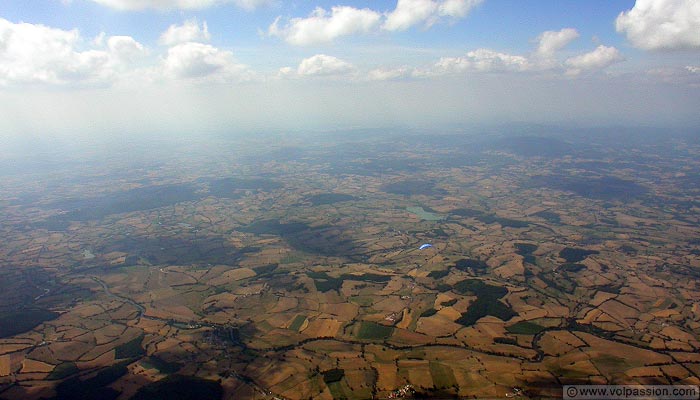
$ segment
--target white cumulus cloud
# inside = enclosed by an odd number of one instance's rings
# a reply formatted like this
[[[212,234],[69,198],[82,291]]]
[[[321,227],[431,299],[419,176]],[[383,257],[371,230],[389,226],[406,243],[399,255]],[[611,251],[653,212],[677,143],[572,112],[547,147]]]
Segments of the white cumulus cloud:
[[[387,14],[384,22],[382,28],[389,31],[402,31],[419,24],[423,24],[428,27],[432,25],[442,17],[462,18],[466,16],[474,7],[482,2],[482,0],[444,0],[440,1],[430,0],[398,0],[395,9]]]
[[[546,31],[537,36],[535,43],[536,47],[532,52],[522,55],[508,53],[486,48],[479,48],[468,52],[461,56],[446,56],[429,65],[422,67],[375,68],[366,73],[367,80],[386,80],[406,78],[427,78],[450,75],[473,73],[501,73],[506,74],[529,73],[544,73],[548,75],[564,73],[571,77],[579,75],[583,72],[601,70],[611,65],[625,60],[617,48],[600,45],[592,51],[562,60],[558,52],[572,41],[579,37],[579,33],[573,28],[565,28],[558,31]]]
[[[646,50],[660,50],[700,48],[700,1],[696,0],[637,0],[633,8],[627,11],[620,13],[616,20],[616,28],[618,32],[624,33],[634,46]]]
[[[247,66],[237,63],[233,56],[232,52],[226,50],[222,50],[207,44],[192,42],[187,42],[176,45],[168,49],[167,55],[163,63],[164,72],[166,76],[177,79],[200,79],[207,78],[223,80],[249,80],[252,76]]]
[[[591,71],[603,69],[611,65],[626,60],[615,47],[611,47],[600,45],[597,48],[590,52],[567,59],[565,63],[569,67],[566,74],[573,76],[586,71]]]
[[[112,56],[117,59],[123,62],[134,62],[145,55],[146,51],[143,45],[131,37],[129,36],[111,36],[107,41],[107,46]]]
[[[145,47],[129,36],[112,36],[107,39],[107,48],[100,47],[89,49],[82,49],[83,40],[77,30],[66,31],[45,26],[26,23],[13,23],[0,17],[0,84],[6,85],[15,84],[52,84],[56,85],[97,83],[104,84],[115,78],[118,72],[122,71],[146,53]]]
[[[280,17],[269,27],[268,34],[282,38],[289,43],[295,45],[307,45],[330,42],[339,37],[357,33],[368,33],[378,25],[381,17],[379,13],[366,8],[362,9],[346,6],[331,7],[330,13],[322,8],[316,8],[307,18],[291,18],[284,26],[280,26]]]
[[[195,19],[185,21],[182,25],[170,25],[166,31],[162,33],[159,39],[159,44],[169,46],[181,43],[190,42],[205,42],[210,40],[210,35],[206,21],[201,24]]]
[[[147,9],[169,10],[178,9],[186,10],[199,9],[203,9],[226,3],[233,3],[239,7],[247,10],[251,10],[264,5],[272,3],[272,0],[91,0],[97,3],[115,9],[127,11],[135,11]]]
[[[579,33],[574,28],[565,28],[558,31],[546,31],[538,36],[538,46],[536,50],[537,55],[544,58],[550,58],[554,56],[556,52],[560,50],[570,43],[570,42],[579,37]]]
[[[441,2],[440,1],[438,9],[439,15],[452,17],[459,18],[465,17],[472,9],[484,0],[445,0]]]
[[[354,71],[354,67],[350,63],[332,56],[322,54],[318,54],[302,60],[297,69],[297,74],[301,76],[319,76],[344,75]]]
[[[478,49],[468,52],[465,56],[457,57],[444,57],[434,64],[429,71],[424,71],[419,74],[426,75],[441,75],[457,73],[471,70],[472,71],[488,72],[495,71],[505,72],[508,71],[525,71],[530,69],[531,64],[527,57],[498,52],[490,49]]]
[[[371,70],[367,74],[367,79],[374,81],[393,80],[411,77],[413,74],[413,69],[403,66],[404,67],[392,68],[379,68]]]
[[[397,6],[393,11],[389,13],[385,22],[383,28],[390,31],[405,30],[416,24],[423,22],[430,24],[434,23],[434,17],[438,9],[437,2],[430,0],[398,0]]]
[[[398,0],[395,9],[384,14],[368,8],[361,9],[349,6],[335,6],[331,8],[330,12],[318,6],[307,18],[292,18],[285,21],[278,16],[268,29],[268,35],[278,37],[293,45],[308,45],[331,42],[338,37],[356,34],[363,34],[379,31],[378,27],[387,31],[402,31],[419,24],[429,27],[442,18],[463,18],[477,5],[484,0]]]

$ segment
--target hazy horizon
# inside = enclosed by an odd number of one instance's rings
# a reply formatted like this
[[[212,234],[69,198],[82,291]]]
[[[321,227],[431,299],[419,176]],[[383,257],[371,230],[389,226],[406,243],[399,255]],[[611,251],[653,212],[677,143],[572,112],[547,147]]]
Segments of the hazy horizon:
[[[700,125],[700,67],[699,56],[700,7],[691,1],[653,0],[573,3],[543,2],[528,5],[489,0],[424,0],[285,3],[280,1],[208,1],[44,0],[30,3],[11,1],[0,3],[0,131],[3,136],[39,137],[50,136],[80,137],[107,134],[196,134],[202,132],[251,132],[273,130],[324,130],[385,127],[442,128],[452,126],[519,122],[581,126],[626,126],[691,127]]]

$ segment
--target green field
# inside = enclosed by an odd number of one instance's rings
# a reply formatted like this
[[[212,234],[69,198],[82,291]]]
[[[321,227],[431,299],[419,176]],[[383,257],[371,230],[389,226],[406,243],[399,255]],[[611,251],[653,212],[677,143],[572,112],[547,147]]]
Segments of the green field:
[[[378,339],[387,339],[392,335],[393,331],[393,327],[381,325],[373,322],[366,321],[362,321],[357,335],[358,339],[367,339],[371,340]]]
[[[506,329],[509,333],[518,334],[534,335],[540,332],[545,329],[544,327],[532,322],[527,321],[523,321],[507,327]]]
[[[431,374],[435,387],[440,389],[445,388],[449,388],[457,385],[457,382],[455,378],[451,368],[443,364],[436,361],[430,361],[429,365]]]
[[[289,329],[295,331],[299,331],[299,330],[303,324],[306,319],[306,316],[302,315],[297,315],[291,324],[290,323]]]
[[[292,253],[290,253],[282,258],[280,261],[280,264],[287,264],[298,263],[303,261],[303,257],[300,255]]]
[[[351,393],[351,390],[345,385],[340,380],[336,382],[332,382],[327,384],[328,387],[334,399],[345,399],[349,398],[348,393]]]
[[[350,301],[361,306],[371,306],[374,302],[372,298],[367,296],[354,296],[350,298]]]
[[[423,207],[407,207],[406,210],[411,213],[416,215],[423,220],[432,221],[438,221],[444,219],[444,217],[434,213],[426,211]]]

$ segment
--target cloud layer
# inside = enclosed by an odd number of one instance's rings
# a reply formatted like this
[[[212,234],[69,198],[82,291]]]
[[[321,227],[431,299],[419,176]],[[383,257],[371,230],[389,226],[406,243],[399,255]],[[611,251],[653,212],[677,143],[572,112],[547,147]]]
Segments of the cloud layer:
[[[257,73],[248,66],[237,61],[231,50],[218,48],[208,43],[210,35],[206,22],[191,20],[169,26],[160,36],[158,43],[166,48],[155,54],[130,36],[107,36],[102,34],[92,41],[92,47],[85,48],[86,41],[77,30],[66,31],[39,25],[11,22],[0,18],[0,86],[41,84],[71,86],[97,85],[106,86],[137,79],[141,82],[170,80],[236,82],[272,78],[276,76]],[[575,29],[565,28],[558,31],[546,31],[538,36],[535,51],[526,55],[512,54],[486,48],[477,48],[459,56],[442,57],[427,66],[408,66],[392,67],[379,63],[361,70],[350,62],[328,54],[318,54],[302,59],[296,68],[286,67],[278,69],[276,77],[342,77],[356,81],[371,81],[405,79],[427,79],[434,77],[466,73],[533,73],[547,71],[573,76],[602,70],[625,59],[616,48],[602,45],[591,51],[560,61],[558,55],[561,49],[579,36]],[[308,43],[361,30],[368,31],[379,25],[380,17],[370,11],[338,7],[328,13],[317,8],[312,18],[294,24],[285,31],[296,44]]]
[[[177,79],[200,79],[210,77],[225,80],[246,80],[250,78],[251,73],[245,65],[239,64],[235,61],[232,52],[219,49],[207,44],[192,42],[187,42],[169,48],[163,63],[163,70],[167,76]]]
[[[342,75],[353,71],[354,67],[350,63],[332,56],[321,54],[319,54],[302,60],[298,67],[297,72],[299,76],[319,76]]]
[[[293,45],[304,46],[331,42],[340,37],[355,34],[365,34],[381,30],[390,31],[402,31],[416,25],[421,25],[429,27],[441,19],[446,18],[456,19],[465,17],[471,9],[484,0],[398,0],[396,7],[393,11],[383,13],[367,8],[360,9],[348,6],[336,6],[331,8],[330,12],[322,8],[318,7],[308,16],[304,18],[292,18],[285,21],[279,17],[268,27],[268,35],[278,37]]]
[[[0,17],[0,86],[50,85],[55,86],[108,86],[137,79],[141,82],[168,79],[238,81],[254,79],[256,74],[246,66],[237,62],[230,50],[223,50],[202,42],[210,39],[205,21],[200,25],[195,21],[187,21],[181,25],[172,25],[160,36],[159,43],[168,47],[160,58],[151,57],[148,49],[130,36],[109,36],[102,34],[91,42],[82,37],[77,29],[69,31],[25,23],[13,23]],[[85,48],[85,43],[91,43],[91,47]]]
[[[382,26],[383,29],[390,31],[403,31],[413,26],[422,24],[428,28],[443,17],[456,18],[462,18],[466,16],[472,8],[481,3],[483,0],[444,0],[440,1],[428,0],[398,0],[396,8],[392,11],[386,14],[386,19]]]
[[[539,35],[538,40],[538,46],[536,52],[537,55],[544,58],[550,58],[554,56],[556,52],[562,49],[572,41],[579,37],[579,33],[573,28],[566,28],[559,31],[546,31]]]
[[[0,17],[0,85],[19,84],[51,84],[58,85],[83,82],[102,83],[109,81],[118,73],[129,67],[146,53],[144,46],[129,36],[113,36],[108,38],[105,46],[85,50],[79,49],[82,41],[78,30],[67,31],[44,26],[25,23],[13,23]]]
[[[624,61],[625,59],[616,48],[600,45],[593,51],[570,58],[566,60],[566,65],[570,68],[566,71],[568,75],[577,75],[583,72],[590,71],[595,71],[603,69],[613,64]]]
[[[294,45],[307,45],[330,42],[339,37],[357,33],[368,33],[378,26],[381,17],[379,13],[366,8],[360,9],[344,6],[333,7],[329,12],[322,8],[316,8],[307,18],[295,18],[288,20],[283,27],[279,16],[268,29],[268,35],[282,38],[287,42]]]
[[[468,52],[465,56],[459,57],[444,57],[434,64],[433,68],[425,73],[425,75],[440,75],[458,73],[472,70],[482,72],[525,71],[530,69],[530,63],[527,57],[498,52],[490,49],[478,49]]]
[[[206,22],[204,22],[200,25],[196,19],[192,19],[184,22],[182,25],[171,24],[166,31],[162,33],[159,39],[159,44],[169,46],[181,43],[189,42],[208,41],[210,40],[210,36]]]
[[[620,13],[615,22],[617,31],[625,34],[630,42],[636,47],[647,50],[700,49],[700,2],[696,0],[637,0],[634,7],[630,10]]]

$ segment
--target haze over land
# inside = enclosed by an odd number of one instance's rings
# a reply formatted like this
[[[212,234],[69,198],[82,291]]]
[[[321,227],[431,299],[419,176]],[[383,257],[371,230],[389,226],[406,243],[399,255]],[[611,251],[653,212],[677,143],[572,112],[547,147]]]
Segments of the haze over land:
[[[248,0],[41,0],[0,1],[0,399],[330,399],[483,397],[559,398],[566,384],[700,384],[700,5],[690,0],[504,2],[495,0],[302,1]]]

